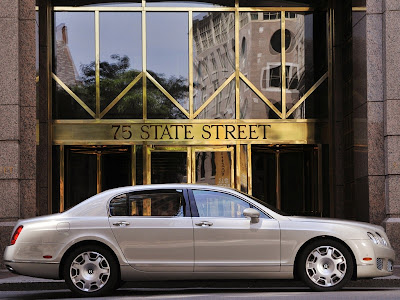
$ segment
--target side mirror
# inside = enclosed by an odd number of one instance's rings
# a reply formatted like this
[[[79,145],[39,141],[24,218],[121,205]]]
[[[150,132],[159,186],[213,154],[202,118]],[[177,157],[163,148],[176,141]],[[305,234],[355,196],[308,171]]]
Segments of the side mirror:
[[[251,218],[250,223],[251,221],[251,224],[257,223],[259,222],[260,212],[255,209],[251,208],[247,208],[243,211],[243,215],[246,217],[247,217]]]

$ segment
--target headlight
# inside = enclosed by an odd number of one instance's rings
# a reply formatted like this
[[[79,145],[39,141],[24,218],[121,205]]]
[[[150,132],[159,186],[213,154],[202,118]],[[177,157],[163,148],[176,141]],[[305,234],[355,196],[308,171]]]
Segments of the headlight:
[[[377,245],[381,243],[380,242],[376,236],[372,233],[371,232],[367,232],[368,237],[373,241],[373,243]]]
[[[386,247],[390,246],[389,245],[388,241],[378,233],[376,231],[375,233],[367,232],[368,237],[371,239],[374,244],[378,245],[382,245]]]
[[[388,243],[385,238],[380,235],[380,234],[376,232],[377,236],[380,238],[381,242],[384,246],[388,246]]]

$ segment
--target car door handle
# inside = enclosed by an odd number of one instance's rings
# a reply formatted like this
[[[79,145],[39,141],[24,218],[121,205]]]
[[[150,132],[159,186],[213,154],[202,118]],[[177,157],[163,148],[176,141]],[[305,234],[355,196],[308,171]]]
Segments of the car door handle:
[[[130,223],[125,221],[121,221],[113,223],[114,226],[119,226],[119,227],[123,226],[127,226],[131,224]]]
[[[207,227],[209,227],[213,225],[213,223],[208,221],[202,221],[198,223],[195,223],[196,226]]]

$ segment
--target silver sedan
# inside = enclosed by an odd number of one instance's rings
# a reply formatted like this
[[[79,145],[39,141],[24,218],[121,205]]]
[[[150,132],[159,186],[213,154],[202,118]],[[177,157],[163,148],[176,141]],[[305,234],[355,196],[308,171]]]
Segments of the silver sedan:
[[[124,281],[220,279],[300,279],[312,289],[318,291],[329,291],[341,289],[350,279],[367,278],[391,275],[393,270],[394,252],[382,227],[366,223],[332,219],[289,216],[261,201],[235,190],[221,187],[183,184],[169,184],[118,188],[106,191],[92,197],[63,213],[19,221],[16,225],[9,246],[5,249],[4,262],[10,271],[23,275],[54,279],[64,279],[71,290],[81,295],[96,296],[109,294]]]

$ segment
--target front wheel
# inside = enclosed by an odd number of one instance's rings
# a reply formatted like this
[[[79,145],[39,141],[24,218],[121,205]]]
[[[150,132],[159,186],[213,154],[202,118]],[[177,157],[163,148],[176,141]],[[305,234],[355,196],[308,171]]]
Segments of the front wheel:
[[[351,278],[353,273],[353,259],[348,249],[340,243],[336,241],[328,239],[314,241],[304,248],[299,257],[299,260],[297,265],[300,279],[314,291],[332,291],[341,289]]]
[[[104,296],[116,289],[119,277],[119,267],[117,261],[109,250],[95,245],[86,245],[78,248],[71,252],[66,259],[64,266],[63,273],[66,283],[71,290],[77,294],[85,296]]]

